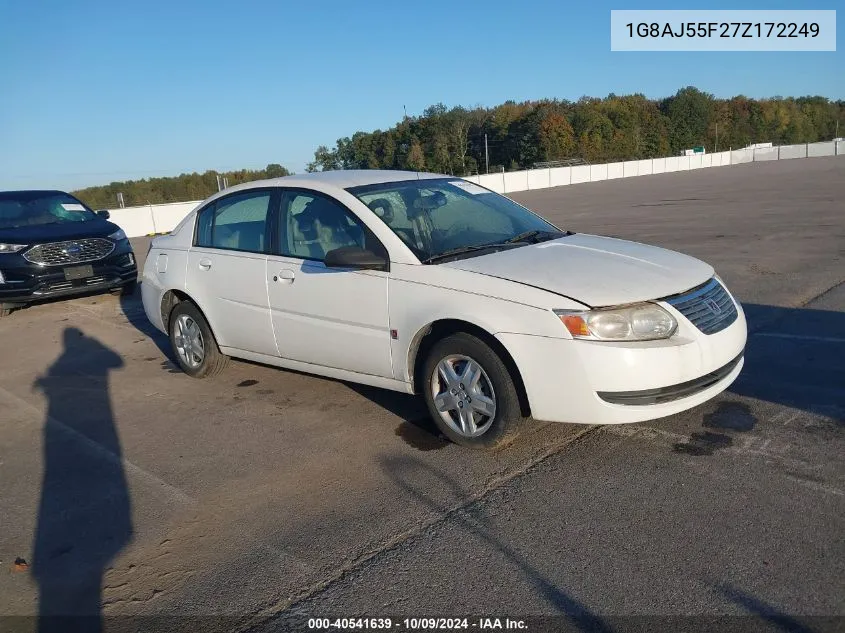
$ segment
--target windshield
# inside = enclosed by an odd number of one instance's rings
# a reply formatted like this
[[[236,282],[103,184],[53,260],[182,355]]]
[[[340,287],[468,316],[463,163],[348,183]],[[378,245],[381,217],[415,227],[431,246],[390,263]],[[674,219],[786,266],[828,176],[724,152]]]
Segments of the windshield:
[[[560,237],[565,234],[538,216],[507,198],[470,182],[454,178],[440,178],[385,183],[355,187],[347,190],[365,204],[397,234],[422,262],[431,263],[450,255],[465,256],[486,254],[485,246],[512,247],[542,240]]]
[[[96,214],[76,199],[68,194],[57,192],[31,191],[20,191],[16,192],[0,192],[0,229],[5,229],[58,223],[91,221],[97,218]]]

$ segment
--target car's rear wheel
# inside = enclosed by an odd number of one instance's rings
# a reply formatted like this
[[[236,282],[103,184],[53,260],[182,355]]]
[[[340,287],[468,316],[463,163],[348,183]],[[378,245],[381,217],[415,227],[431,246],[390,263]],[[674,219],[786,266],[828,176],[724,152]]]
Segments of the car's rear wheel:
[[[228,363],[229,358],[221,353],[214,337],[205,319],[197,307],[189,301],[183,301],[175,306],[171,313],[169,330],[172,349],[182,370],[187,374],[195,378],[203,378],[212,377],[220,373]]]
[[[523,418],[517,388],[508,369],[498,354],[479,338],[466,333],[455,333],[433,344],[424,364],[425,379],[424,394],[431,416],[443,434],[455,443],[472,448],[494,448],[510,441],[516,434]]]

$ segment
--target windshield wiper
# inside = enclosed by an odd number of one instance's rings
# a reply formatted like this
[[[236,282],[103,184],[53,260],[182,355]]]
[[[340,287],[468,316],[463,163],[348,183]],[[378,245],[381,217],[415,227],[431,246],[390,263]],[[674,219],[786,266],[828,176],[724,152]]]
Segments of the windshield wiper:
[[[523,242],[529,242],[536,243],[565,236],[571,234],[569,231],[559,232],[536,230],[530,230],[519,234],[502,242],[504,244],[511,244]]]
[[[429,264],[449,257],[477,251],[500,247],[504,245],[504,243],[498,242],[486,244],[470,246],[466,246],[450,249],[441,253],[431,256],[420,261],[424,264]]]

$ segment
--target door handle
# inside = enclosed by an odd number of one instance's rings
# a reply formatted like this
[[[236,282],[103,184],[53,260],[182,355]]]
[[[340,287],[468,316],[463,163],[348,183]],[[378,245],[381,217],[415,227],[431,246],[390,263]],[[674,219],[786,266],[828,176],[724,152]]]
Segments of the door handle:
[[[295,274],[293,270],[288,269],[284,269],[272,278],[274,282],[279,282],[287,284],[291,284],[295,279]]]
[[[211,260],[207,258],[202,258],[198,263],[200,269],[205,271],[210,270],[210,269],[212,265],[212,261]]]

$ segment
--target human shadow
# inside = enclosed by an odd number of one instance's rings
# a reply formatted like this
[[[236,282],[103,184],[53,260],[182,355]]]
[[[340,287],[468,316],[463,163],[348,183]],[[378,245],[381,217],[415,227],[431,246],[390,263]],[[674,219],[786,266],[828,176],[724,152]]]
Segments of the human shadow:
[[[32,386],[47,398],[47,412],[43,432],[43,477],[33,549],[32,572],[39,591],[39,631],[54,633],[72,631],[98,632],[102,630],[101,591],[105,567],[132,539],[131,502],[121,456],[121,448],[109,395],[109,372],[124,365],[121,357],[106,346],[75,328],[66,328],[63,334],[63,348],[59,357]]]
[[[381,467],[394,483],[407,494],[438,514],[446,514],[468,532],[484,541],[517,567],[532,586],[536,588],[550,606],[559,614],[565,616],[571,625],[583,631],[608,633],[613,630],[608,623],[582,603],[555,584],[532,565],[525,557],[494,535],[481,516],[467,512],[452,512],[427,492],[444,486],[457,498],[466,498],[467,494],[451,477],[413,456],[381,458]]]
[[[743,304],[748,324],[749,333],[744,368],[729,390],[734,393],[815,413],[829,415],[840,424],[845,425],[845,333],[845,312],[810,308],[786,308],[756,304]]]

